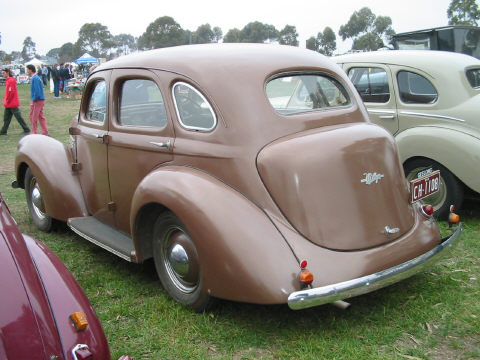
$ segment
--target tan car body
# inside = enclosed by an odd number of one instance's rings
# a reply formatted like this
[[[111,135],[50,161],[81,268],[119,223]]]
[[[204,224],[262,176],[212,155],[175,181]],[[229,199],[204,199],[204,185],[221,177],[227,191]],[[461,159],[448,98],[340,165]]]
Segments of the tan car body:
[[[29,189],[26,179],[28,171],[33,172],[43,204],[36,209],[48,217],[67,222],[75,230],[75,222],[91,218],[101,231],[107,229],[131,244],[131,250],[121,252],[97,239],[94,232],[86,238],[130,261],[141,262],[154,256],[156,226],[167,211],[180,220],[185,238],[177,240],[196,261],[187,265],[199,268],[198,288],[208,296],[239,301],[269,304],[289,302],[292,308],[303,308],[337,300],[374,290],[376,286],[360,285],[353,291],[339,291],[322,297],[301,293],[377,274],[413,260],[438,253],[458,238],[460,229],[450,239],[442,239],[433,219],[423,213],[420,204],[408,204],[409,195],[394,139],[382,128],[369,123],[365,109],[347,77],[333,62],[313,52],[290,47],[246,44],[188,46],[156,50],[124,57],[103,64],[90,75],[85,90],[77,122],[71,130],[73,146],[66,146],[48,136],[30,135],[21,140],[16,161],[17,185]],[[313,73],[333,79],[348,90],[348,105],[281,116],[270,104],[265,92],[266,83],[279,74],[296,74],[300,72]],[[118,121],[120,83],[132,78],[142,78],[155,82],[163,96],[168,123],[162,128],[123,126]],[[202,94],[212,107],[217,119],[215,127],[208,131],[189,130],[180,123],[172,88],[179,83],[186,83]],[[107,84],[107,117],[102,125],[87,119],[88,102],[95,82],[100,79]],[[310,290],[299,282],[300,262],[308,260],[308,269],[315,277]],[[383,173],[384,178],[369,185],[365,184],[366,173]],[[386,226],[396,229],[388,234]]]
[[[472,87],[466,76],[467,70],[480,69],[480,60],[467,55],[438,51],[398,50],[400,51],[379,51],[345,55],[331,58],[348,73],[354,68],[380,68],[386,72],[391,95],[388,101],[384,102],[365,101],[371,121],[382,126],[394,134],[402,163],[406,164],[416,158],[430,159],[442,165],[466,186],[477,193],[480,193],[480,87]],[[397,76],[402,70],[421,75],[434,85],[439,97],[431,103],[406,103],[401,99]]]

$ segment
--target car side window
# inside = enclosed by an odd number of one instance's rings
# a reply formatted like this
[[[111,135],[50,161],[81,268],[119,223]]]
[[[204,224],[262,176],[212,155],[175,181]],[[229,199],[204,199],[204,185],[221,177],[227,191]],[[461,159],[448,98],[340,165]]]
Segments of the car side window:
[[[480,69],[476,68],[478,69],[473,69],[467,70],[466,74],[467,78],[468,81],[473,88],[479,88],[480,86]]]
[[[105,81],[101,80],[102,81],[98,81],[94,84],[94,88],[90,95],[88,102],[88,104],[86,116],[87,120],[103,123],[106,117],[106,86]]]
[[[438,99],[438,94],[432,83],[427,79],[419,74],[407,71],[401,71],[397,73],[397,78],[401,102],[412,104],[429,104],[434,102]]]
[[[172,90],[178,119],[183,127],[192,130],[209,131],[215,128],[217,121],[216,116],[210,104],[200,92],[192,86],[186,83],[180,82],[174,85]]]
[[[355,67],[348,70],[348,75],[364,102],[385,103],[389,101],[390,97],[390,92],[388,82],[387,74],[384,69],[375,67]]]
[[[125,81],[121,85],[119,108],[119,121],[121,125],[135,126],[164,127],[167,123],[167,116],[163,98],[159,89],[155,82],[145,79],[130,79]]]

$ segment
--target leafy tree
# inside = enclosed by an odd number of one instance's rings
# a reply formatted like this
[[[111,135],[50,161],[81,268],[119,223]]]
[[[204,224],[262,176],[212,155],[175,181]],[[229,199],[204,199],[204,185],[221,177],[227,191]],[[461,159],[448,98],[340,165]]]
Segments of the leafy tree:
[[[332,56],[333,52],[336,48],[336,36],[334,32],[330,27],[326,27],[323,32],[319,32],[316,38],[312,36],[306,42],[306,48],[323,54],[327,56]]]
[[[137,42],[134,36],[127,34],[120,34],[115,36],[114,37],[114,42],[115,40],[117,50],[116,53],[117,56],[126,55],[137,50]]]
[[[447,15],[449,19],[449,25],[469,25],[478,26],[478,22],[480,19],[480,11],[476,0],[452,0],[447,10]]]
[[[279,43],[283,45],[299,46],[298,38],[298,34],[295,26],[287,25],[279,32]]]
[[[31,40],[33,39],[30,36],[26,37],[23,43],[23,46],[21,54],[23,59],[26,61],[34,57],[36,53],[36,44]]]
[[[7,56],[7,53],[1,50],[0,51],[0,62],[4,62]]]
[[[224,37],[223,40],[224,43],[237,43],[241,42],[242,36],[241,30],[234,28],[235,29],[230,29]]]
[[[59,63],[72,62],[77,56],[75,56],[74,51],[75,47],[73,43],[69,42],[64,44],[59,48],[59,49],[57,57]]]
[[[215,34],[212,29],[209,23],[206,24],[200,25],[197,29],[192,35],[192,39],[191,43],[196,44],[202,44],[215,42]]]
[[[47,57],[51,57],[57,59],[58,59],[60,50],[60,48],[52,48],[54,49],[50,49],[47,53],[46,55]]]
[[[85,23],[79,31],[79,37],[75,45],[76,45],[80,52],[88,52],[92,55],[96,57],[106,57],[110,50],[112,48],[116,45],[111,34],[107,27],[98,23]]]
[[[138,40],[138,48],[143,50],[173,46],[181,45],[185,43],[185,32],[177,22],[172,17],[166,16],[158,18],[147,27],[146,31],[142,34]]]
[[[381,16],[376,17],[368,7],[364,7],[358,11],[355,11],[351,16],[347,24],[340,26],[339,34],[344,41],[348,38],[353,38],[353,44],[352,48],[358,50],[376,50],[381,47],[383,47],[384,41],[390,42],[391,36],[395,34],[392,25],[391,17]]]
[[[214,37],[214,41],[218,43],[222,38],[223,36],[223,32],[220,27],[214,27],[213,29]]]
[[[241,33],[241,42],[248,43],[262,43],[268,41],[274,41],[278,39],[279,33],[273,25],[264,24],[258,21],[248,23],[242,30]]]
[[[315,37],[311,36],[310,38],[306,40],[306,48],[315,51],[317,51],[318,46],[317,43],[317,39]]]

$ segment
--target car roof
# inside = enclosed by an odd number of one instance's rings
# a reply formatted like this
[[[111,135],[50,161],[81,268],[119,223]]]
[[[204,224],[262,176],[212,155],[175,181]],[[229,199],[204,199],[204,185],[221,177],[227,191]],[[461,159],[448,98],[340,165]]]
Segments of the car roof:
[[[136,68],[157,69],[175,72],[195,79],[215,75],[227,75],[254,76],[262,74],[275,72],[279,70],[289,71],[309,69],[316,70],[329,70],[333,73],[338,72],[337,65],[326,57],[314,51],[288,46],[265,44],[235,44],[214,44],[186,45],[146,51],[120,57],[111,61],[106,62],[95,69],[94,73],[105,69],[126,68]]]
[[[480,60],[468,55],[452,52],[429,50],[386,50],[382,51],[378,51],[350,54],[333,57],[331,59],[337,63],[360,63],[365,62],[397,65],[413,67],[425,70],[428,69],[429,73],[439,72],[444,73],[445,71],[452,70],[464,69],[468,67],[480,67]]]

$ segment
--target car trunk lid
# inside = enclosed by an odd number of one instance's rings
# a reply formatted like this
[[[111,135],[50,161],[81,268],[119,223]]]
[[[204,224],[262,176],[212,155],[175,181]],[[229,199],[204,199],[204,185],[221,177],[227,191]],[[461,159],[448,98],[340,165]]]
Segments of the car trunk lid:
[[[296,134],[279,139],[265,147],[259,154],[257,160],[258,171],[266,187],[281,211],[294,228],[310,241],[327,248],[346,251],[370,248],[392,241],[407,232],[414,224],[413,208],[408,204],[408,192],[403,172],[398,158],[396,146],[393,139],[384,129],[370,123],[359,123],[325,127]]]

